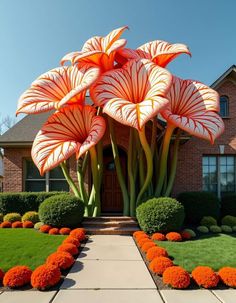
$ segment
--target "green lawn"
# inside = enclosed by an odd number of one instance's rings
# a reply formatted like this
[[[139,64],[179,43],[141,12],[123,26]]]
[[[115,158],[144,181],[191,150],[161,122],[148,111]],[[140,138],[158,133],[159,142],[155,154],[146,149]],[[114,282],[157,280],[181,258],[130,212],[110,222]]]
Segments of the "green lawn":
[[[156,241],[157,245],[166,248],[170,256],[174,258],[174,263],[178,265],[183,266],[187,271],[191,272],[193,268],[200,265],[211,266],[215,270],[217,270],[224,266],[229,266],[236,267],[236,259],[235,255],[236,251],[236,235],[230,235],[222,234],[214,235],[205,235],[200,237],[195,240],[190,240],[183,242],[164,242]]]
[[[25,265],[29,266],[33,270],[38,266],[44,263],[48,255],[57,250],[57,248],[66,237],[66,236],[57,235],[55,236],[41,233],[32,229],[0,229],[0,268],[5,271],[14,266],[19,265]]]

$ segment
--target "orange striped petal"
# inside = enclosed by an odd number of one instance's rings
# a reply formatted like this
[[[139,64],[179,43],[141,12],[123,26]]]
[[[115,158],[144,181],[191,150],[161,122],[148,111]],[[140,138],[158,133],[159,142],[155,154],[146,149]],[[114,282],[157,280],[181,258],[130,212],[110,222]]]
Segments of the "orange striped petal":
[[[166,108],[161,113],[164,118],[169,122],[193,135],[210,141],[213,143],[216,138],[224,131],[224,123],[217,113],[219,110],[219,97],[217,92],[203,84],[199,82],[191,80],[183,80],[173,76],[172,85],[167,96],[170,102]]]
[[[22,94],[18,102],[17,114],[20,113],[34,114],[42,112],[48,111],[54,108],[58,108],[65,104],[77,103],[78,104],[83,104],[85,99],[86,90],[96,81],[100,74],[100,69],[94,66],[85,64],[81,67],[75,66],[67,66],[54,69],[42,75],[32,83],[31,87]]]
[[[121,123],[127,125],[140,129],[142,128],[144,124],[154,116],[170,101],[165,98],[171,84],[171,74],[166,70],[156,65],[148,60],[133,60],[124,65],[123,68],[104,73],[90,90],[91,96],[96,105],[103,106],[103,111]]]
[[[104,134],[105,130],[105,120],[100,116],[96,116],[96,110],[92,106],[86,105],[87,106],[70,105],[53,114],[43,126],[37,135],[34,141],[31,154],[34,162],[38,168],[41,174],[43,174],[55,167],[75,153],[80,157],[100,140]]]

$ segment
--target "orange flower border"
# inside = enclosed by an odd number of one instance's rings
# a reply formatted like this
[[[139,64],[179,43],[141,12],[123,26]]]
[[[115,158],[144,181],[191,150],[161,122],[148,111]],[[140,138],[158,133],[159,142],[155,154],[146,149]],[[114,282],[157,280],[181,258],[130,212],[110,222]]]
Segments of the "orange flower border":
[[[84,228],[76,228],[72,230],[66,227],[60,228],[53,228],[48,225],[43,225],[41,230],[38,232],[47,233],[53,235],[68,235],[59,246],[55,252],[49,255],[45,261],[45,263],[39,266],[32,272],[29,267],[23,266],[15,266],[11,268],[5,273],[0,269],[0,284],[2,284],[6,287],[13,288],[17,288],[22,287],[29,284],[34,288],[41,290],[47,290],[56,285],[61,281],[62,277],[62,272],[70,268],[74,263],[74,261],[79,254],[81,250],[77,249],[81,246],[81,242],[85,243],[87,239],[86,232]],[[23,277],[19,268],[21,269],[21,267],[27,268],[29,272],[27,278]],[[32,226],[27,220],[28,224],[23,227],[23,225],[16,228],[32,228]],[[3,228],[14,228],[14,226],[10,226],[10,224],[6,224],[6,226],[0,226]],[[21,271],[25,274],[25,270]],[[65,275],[65,271],[63,274],[63,277]]]
[[[166,250],[166,255],[161,256],[159,255],[155,256],[156,251],[155,248],[159,248],[165,250],[154,242],[155,240],[164,241],[166,240],[178,242],[184,240],[189,240],[192,236],[188,233],[183,233],[171,232],[165,235],[161,233],[155,233],[150,236],[143,231],[137,231],[133,233],[133,237],[138,248],[150,272],[154,276],[162,276],[162,282],[170,287],[180,289],[187,289],[193,281],[197,286],[205,288],[217,288],[219,282],[223,283],[225,286],[229,287],[236,288],[236,268],[230,267],[223,267],[216,273],[212,268],[205,266],[198,266],[194,268],[191,274],[190,274],[183,268],[177,265],[174,265],[171,259],[168,260],[168,253]],[[165,270],[161,270],[166,266],[167,266]]]

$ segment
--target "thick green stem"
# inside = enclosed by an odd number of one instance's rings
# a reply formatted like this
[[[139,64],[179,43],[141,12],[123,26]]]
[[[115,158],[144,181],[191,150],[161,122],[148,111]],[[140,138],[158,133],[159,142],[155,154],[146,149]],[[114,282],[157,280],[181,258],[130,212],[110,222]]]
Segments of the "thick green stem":
[[[66,164],[66,162],[62,162],[60,165],[66,180],[67,180],[68,183],[70,187],[74,193],[76,197],[81,198],[80,193],[76,185],[73,180],[69,174]]]
[[[124,216],[128,216],[129,214],[129,197],[126,185],[124,179],[120,162],[117,144],[116,141],[115,135],[112,118],[108,117],[108,122],[110,134],[111,143],[112,147],[113,155],[116,168],[116,171],[120,187],[122,192],[123,202],[124,207],[123,208],[123,214]]]
[[[84,178],[82,170],[82,162],[79,158],[78,160],[77,165],[77,174],[79,189],[81,198],[85,205],[85,216],[88,216],[88,207],[87,209],[88,203],[88,197],[87,193],[85,189]]]
[[[175,178],[177,165],[178,156],[178,152],[180,140],[181,131],[182,130],[178,129],[177,135],[175,140],[173,152],[173,156],[171,164],[171,170],[169,179],[166,191],[165,192],[165,196],[170,196],[173,186]]]
[[[135,207],[136,209],[135,200],[135,183],[133,171],[133,158],[134,140],[134,131],[131,127],[130,129],[129,141],[128,154],[128,170],[129,182],[130,200],[130,214],[131,216],[135,216]]]
[[[82,173],[84,177],[87,169],[89,156],[89,152],[87,151],[85,154],[84,159],[83,157],[82,168]]]
[[[145,125],[139,132],[139,134],[140,142],[144,151],[146,157],[147,165],[147,171],[145,181],[138,195],[136,204],[138,205],[144,193],[148,187],[151,181],[153,173],[153,164],[152,153],[149,145],[146,138],[145,131]]]
[[[156,197],[159,197],[161,193],[165,177],[167,168],[167,162],[169,150],[169,147],[171,139],[172,134],[175,128],[175,126],[171,124],[167,124],[166,132],[164,138],[161,154],[160,158],[159,169],[159,174],[156,187],[155,194]]]
[[[152,131],[151,144],[151,148],[152,156],[153,158],[154,154],[156,146],[157,129],[157,117],[155,116],[152,120]]]
[[[97,157],[97,153],[95,148],[94,146],[90,148],[91,166],[93,179],[94,191],[94,195],[95,203],[93,213],[93,217],[99,216],[101,212],[100,194],[99,187],[99,177],[98,170]]]

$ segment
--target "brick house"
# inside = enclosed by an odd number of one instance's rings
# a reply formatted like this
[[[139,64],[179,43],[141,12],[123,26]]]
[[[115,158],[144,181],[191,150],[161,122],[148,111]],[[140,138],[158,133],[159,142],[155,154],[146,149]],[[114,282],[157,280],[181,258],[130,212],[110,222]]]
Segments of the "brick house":
[[[173,193],[174,196],[183,191],[198,191],[203,190],[215,192],[219,197],[226,192],[236,192],[236,66],[233,65],[220,77],[210,86],[220,94],[221,115],[225,123],[225,133],[212,145],[208,142],[193,137],[185,136],[180,146],[177,173]],[[4,173],[3,188],[5,192],[68,190],[68,186],[59,168],[56,168],[41,177],[33,163],[30,156],[30,152],[33,140],[41,126],[52,112],[48,112],[38,115],[29,115],[25,117],[0,137],[0,147],[4,148]],[[117,212],[122,211],[121,193],[117,181],[108,132],[104,137],[104,171],[102,197],[102,211]],[[122,166],[126,175],[126,154],[129,134],[128,128],[117,123],[114,130],[117,134],[117,142],[119,146]],[[75,158],[69,160],[69,168],[72,178],[76,179],[76,175]],[[89,186],[90,177],[86,176],[86,185]],[[86,102],[89,103],[89,97]]]

